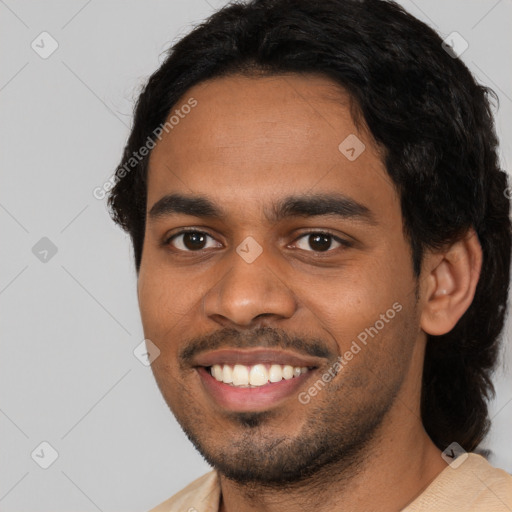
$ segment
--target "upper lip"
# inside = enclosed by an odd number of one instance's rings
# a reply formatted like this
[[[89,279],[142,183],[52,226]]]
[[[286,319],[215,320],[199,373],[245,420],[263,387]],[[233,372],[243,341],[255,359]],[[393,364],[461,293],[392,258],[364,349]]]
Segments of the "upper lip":
[[[247,365],[262,364],[275,364],[288,365],[302,367],[319,367],[323,358],[302,355],[294,352],[283,350],[274,350],[266,348],[256,348],[254,349],[220,349],[200,354],[193,358],[192,365],[197,366],[209,367],[215,364],[243,364]]]

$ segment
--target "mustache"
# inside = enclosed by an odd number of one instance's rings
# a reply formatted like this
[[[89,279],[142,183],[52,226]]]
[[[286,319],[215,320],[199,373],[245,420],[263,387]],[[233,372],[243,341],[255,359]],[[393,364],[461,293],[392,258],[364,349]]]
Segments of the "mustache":
[[[292,335],[281,329],[265,326],[249,331],[242,331],[232,328],[224,328],[208,335],[200,336],[190,339],[179,353],[178,357],[180,365],[184,367],[190,366],[194,357],[203,352],[224,348],[232,348],[245,349],[255,347],[290,349],[303,355],[332,359],[336,356],[327,347],[325,341],[320,338],[314,338]]]

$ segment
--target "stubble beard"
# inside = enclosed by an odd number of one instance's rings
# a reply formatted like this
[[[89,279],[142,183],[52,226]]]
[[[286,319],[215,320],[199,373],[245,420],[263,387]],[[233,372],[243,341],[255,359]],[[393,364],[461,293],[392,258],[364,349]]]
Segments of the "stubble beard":
[[[313,401],[303,407],[312,407],[304,424],[293,438],[269,433],[268,423],[280,412],[273,411],[236,413],[225,414],[239,433],[219,442],[209,442],[201,429],[207,427],[206,419],[191,418],[200,412],[189,408],[190,415],[176,416],[186,435],[206,461],[226,478],[246,487],[278,488],[300,486],[307,480],[326,484],[335,480],[343,480],[348,473],[353,477],[365,463],[369,452],[368,447],[377,438],[381,424],[393,404],[400,387],[400,382],[394,382],[379,397],[371,396],[372,400],[363,407],[354,400],[351,407],[341,407],[335,400],[316,405]],[[329,393],[325,388],[321,393]]]

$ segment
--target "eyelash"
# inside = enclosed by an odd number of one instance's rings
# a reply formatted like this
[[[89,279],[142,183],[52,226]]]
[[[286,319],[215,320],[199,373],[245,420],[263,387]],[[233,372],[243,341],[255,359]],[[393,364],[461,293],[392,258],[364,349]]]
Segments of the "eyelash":
[[[310,235],[327,235],[340,244],[341,247],[347,248],[352,247],[352,243],[346,240],[340,238],[328,230],[311,230],[313,231],[304,232],[294,240],[294,242]],[[192,228],[183,229],[169,237],[166,238],[163,242],[163,246],[169,246],[173,240],[184,234],[191,233],[195,233],[205,235],[215,240],[216,239],[207,232]],[[310,252],[318,254],[329,253],[340,247],[332,249],[330,248],[325,251],[304,250]],[[200,253],[205,249],[200,249],[196,251],[179,249],[175,249],[180,252],[193,253]]]

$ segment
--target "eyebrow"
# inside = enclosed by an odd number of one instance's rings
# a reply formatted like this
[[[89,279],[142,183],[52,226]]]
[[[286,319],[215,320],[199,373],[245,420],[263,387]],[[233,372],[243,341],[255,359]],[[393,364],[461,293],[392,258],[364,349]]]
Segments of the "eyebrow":
[[[335,216],[342,218],[361,221],[371,224],[377,224],[375,217],[369,208],[348,197],[338,194],[321,194],[311,195],[288,196],[272,205],[269,209],[265,210],[265,216],[268,221],[274,223],[287,218],[296,217]],[[204,196],[189,196],[175,193],[166,195],[157,201],[151,208],[147,217],[152,220],[157,220],[164,217],[181,214],[203,218],[223,220],[227,218],[227,213],[219,206]]]

